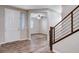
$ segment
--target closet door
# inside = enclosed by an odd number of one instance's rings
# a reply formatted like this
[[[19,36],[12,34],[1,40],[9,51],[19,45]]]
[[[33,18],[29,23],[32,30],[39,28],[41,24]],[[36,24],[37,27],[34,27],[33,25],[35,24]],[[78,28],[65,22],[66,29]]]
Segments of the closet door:
[[[5,42],[7,42],[16,41],[20,39],[20,27],[19,29],[20,25],[20,11],[15,10],[11,9],[7,9],[6,7],[5,12]]]

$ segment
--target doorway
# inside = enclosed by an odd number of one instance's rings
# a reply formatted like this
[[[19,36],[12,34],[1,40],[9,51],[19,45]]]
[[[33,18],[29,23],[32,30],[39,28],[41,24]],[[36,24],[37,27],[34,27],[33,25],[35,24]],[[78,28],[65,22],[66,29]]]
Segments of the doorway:
[[[35,13],[31,13],[30,16],[30,30],[31,34],[36,34],[40,33],[43,34],[47,34],[48,30],[48,22],[47,13],[45,12],[40,12],[42,13],[37,12]]]
[[[31,41],[32,47],[35,49],[43,47],[47,45],[48,43],[47,44],[48,31],[48,22],[47,13],[45,12],[33,12],[35,13],[30,13],[30,21],[29,26],[30,24],[30,29]]]

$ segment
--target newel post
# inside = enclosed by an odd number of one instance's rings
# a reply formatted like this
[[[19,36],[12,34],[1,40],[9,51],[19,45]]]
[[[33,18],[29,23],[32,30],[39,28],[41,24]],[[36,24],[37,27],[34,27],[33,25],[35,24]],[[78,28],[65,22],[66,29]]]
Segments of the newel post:
[[[53,48],[52,47],[53,41],[52,40],[53,36],[53,32],[52,34],[53,27],[50,27],[49,34],[49,42],[50,50],[51,52]]]

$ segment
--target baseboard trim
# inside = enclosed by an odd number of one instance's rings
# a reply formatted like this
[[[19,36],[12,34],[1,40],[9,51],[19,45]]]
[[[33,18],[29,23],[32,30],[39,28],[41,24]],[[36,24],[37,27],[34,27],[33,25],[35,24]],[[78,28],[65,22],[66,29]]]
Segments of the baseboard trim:
[[[33,33],[30,35],[46,35],[48,34],[42,33]]]
[[[20,41],[25,40],[29,40],[29,38],[25,39],[27,38],[23,39],[21,39],[14,41],[6,42],[2,42],[1,41],[0,46],[3,44],[9,43],[12,42]]]

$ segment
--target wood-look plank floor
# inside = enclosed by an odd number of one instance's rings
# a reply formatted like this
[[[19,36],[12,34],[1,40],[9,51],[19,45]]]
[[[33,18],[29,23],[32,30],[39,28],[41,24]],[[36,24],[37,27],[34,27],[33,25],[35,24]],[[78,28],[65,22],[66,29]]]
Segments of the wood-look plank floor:
[[[26,40],[13,42],[7,43],[0,46],[0,53],[51,53],[49,49],[48,43],[46,37],[45,36],[33,35],[32,36],[32,40],[30,41],[31,40]]]

